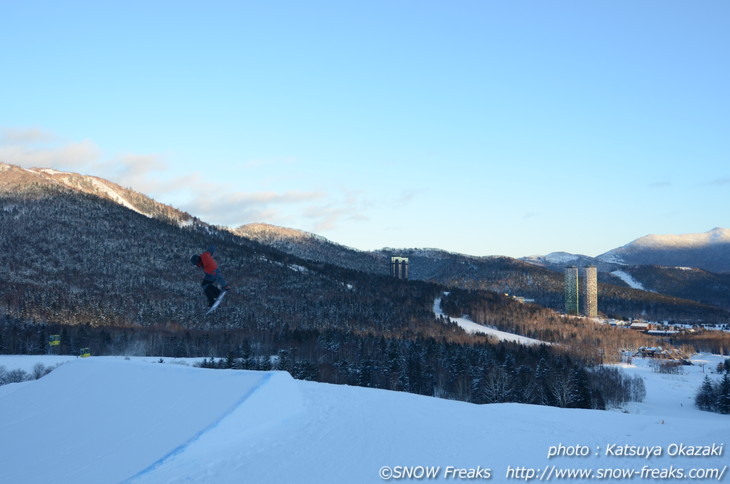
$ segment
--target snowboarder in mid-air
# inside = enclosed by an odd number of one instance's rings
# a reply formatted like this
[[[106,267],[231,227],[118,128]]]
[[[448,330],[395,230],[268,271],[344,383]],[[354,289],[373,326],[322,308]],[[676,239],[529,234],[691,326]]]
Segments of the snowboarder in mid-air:
[[[222,276],[217,264],[213,257],[216,247],[211,245],[206,251],[199,255],[193,255],[190,260],[193,265],[202,268],[204,275],[202,283],[203,290],[207,298],[210,309],[208,313],[212,312],[221,302],[225,293],[231,288]]]

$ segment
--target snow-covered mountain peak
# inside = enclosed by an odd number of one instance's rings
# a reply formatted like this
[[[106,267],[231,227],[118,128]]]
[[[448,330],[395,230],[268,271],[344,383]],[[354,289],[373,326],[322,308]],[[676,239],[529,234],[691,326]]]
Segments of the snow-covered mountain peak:
[[[730,229],[717,227],[709,231],[710,239],[711,242],[730,242]]]
[[[727,260],[727,256],[730,252],[730,229],[718,227],[703,233],[693,233],[674,235],[663,235],[651,234],[635,240],[628,244],[600,255],[598,259],[602,261],[634,265],[658,265],[674,267],[678,266],[697,267],[714,272],[725,272],[730,270]]]
[[[292,239],[296,240],[309,239],[313,239],[322,242],[328,242],[328,240],[320,235],[297,229],[282,227],[265,223],[251,223],[239,227],[234,231],[239,234],[246,236],[253,236],[253,238],[280,239]]]
[[[103,179],[93,176],[68,172],[64,172],[48,168],[33,168],[30,171],[49,178],[70,188],[103,197],[136,212],[149,217],[150,215],[142,210],[132,203],[122,187]]]
[[[558,264],[565,264],[573,262],[579,259],[577,255],[565,252],[552,252],[543,257],[545,260],[551,263]]]
[[[623,247],[628,247],[632,246],[644,248],[681,248],[700,247],[715,243],[730,243],[730,229],[717,227],[707,232],[701,233],[693,233],[674,235],[661,235],[653,234],[642,237],[628,244]]]
[[[18,193],[30,190],[43,192],[60,188],[91,195],[111,201],[128,209],[150,218],[163,218],[170,221],[175,221],[181,226],[191,225],[193,219],[190,215],[158,202],[145,195],[102,178],[94,176],[62,171],[51,168],[27,168],[0,162],[0,190],[10,193]]]

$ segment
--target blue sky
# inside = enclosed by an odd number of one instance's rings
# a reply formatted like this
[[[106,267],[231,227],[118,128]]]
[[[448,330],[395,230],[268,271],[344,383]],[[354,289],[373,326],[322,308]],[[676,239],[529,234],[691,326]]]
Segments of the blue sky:
[[[646,234],[693,233],[730,225],[730,3],[723,1],[458,1],[156,1],[95,2],[30,0],[22,2],[0,1],[0,161],[27,166],[43,166],[105,177],[217,224],[235,226],[258,221],[307,230],[354,248],[435,247],[466,254],[524,256],[561,250],[595,256]]]

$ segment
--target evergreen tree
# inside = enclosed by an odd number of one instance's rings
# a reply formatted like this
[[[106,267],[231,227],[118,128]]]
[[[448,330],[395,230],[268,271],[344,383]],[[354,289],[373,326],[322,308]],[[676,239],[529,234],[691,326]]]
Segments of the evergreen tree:
[[[303,360],[297,361],[294,365],[292,372],[292,376],[297,379],[303,380],[316,381],[319,376],[319,372],[317,367],[311,360]]]
[[[402,367],[402,361],[401,357],[394,348],[391,347],[388,352],[386,367],[388,386],[389,389],[394,390],[399,390],[399,379]]]
[[[706,375],[700,388],[695,398],[695,404],[699,409],[707,411],[714,411],[717,400],[718,400],[716,392],[715,386],[708,376]]]
[[[538,363],[534,376],[535,385],[533,401],[529,403],[541,405],[555,406],[555,402],[550,387],[551,375],[551,371],[544,355]]]
[[[569,380],[572,393],[568,407],[573,408],[583,408],[585,409],[592,408],[591,395],[591,391],[586,371],[584,368],[576,366],[571,371]]]
[[[228,354],[226,358],[225,367],[226,368],[230,369],[235,367],[236,365],[236,358],[234,353],[232,352],[228,352]]]
[[[727,372],[723,377],[718,386],[717,393],[717,403],[716,405],[717,411],[723,414],[730,414],[730,376]]]
[[[501,403],[514,401],[514,389],[513,385],[514,377],[505,367],[500,365],[492,368],[485,379],[484,392],[484,398],[486,403]]]

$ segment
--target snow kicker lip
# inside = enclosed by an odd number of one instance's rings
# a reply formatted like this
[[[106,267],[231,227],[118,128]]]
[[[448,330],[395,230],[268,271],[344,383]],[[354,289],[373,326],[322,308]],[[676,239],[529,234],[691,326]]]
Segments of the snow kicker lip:
[[[209,439],[216,441],[225,440],[225,436],[217,435],[222,423],[235,427],[242,433],[247,432],[256,432],[270,425],[274,425],[303,411],[303,401],[294,379],[287,372],[266,372],[262,377],[258,384],[243,396],[226,412],[208,426],[198,432],[188,440],[166,454],[146,468],[121,483],[129,484],[154,472],[168,462],[199,444],[205,447],[210,443],[203,440]]]
[[[144,469],[122,482],[130,482],[151,472],[160,467],[163,463],[185,451],[191,444],[199,440],[202,436],[218,426],[225,419],[230,415],[270,380],[272,373],[266,373],[256,386],[251,389],[238,400],[229,410],[224,413],[216,420],[206,427],[200,430],[189,439],[176,447]]]
[[[22,384],[11,392],[3,391],[0,400],[0,445],[3,449],[0,465],[8,482],[44,483],[49,482],[68,482],[96,484],[125,482],[149,472],[183,452],[209,433],[213,433],[224,420],[232,418],[237,430],[276,423],[297,409],[295,397],[290,403],[276,400],[279,395],[297,397],[298,387],[288,373],[233,370],[208,370],[176,365],[109,359],[102,357],[68,362],[40,380]],[[27,455],[41,455],[44,465],[27,466]]]

